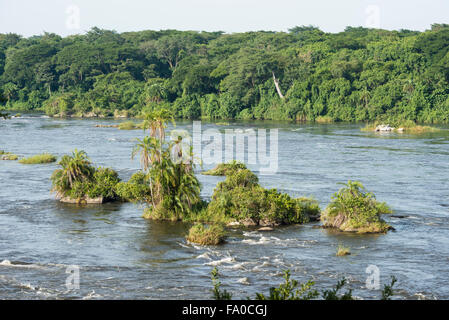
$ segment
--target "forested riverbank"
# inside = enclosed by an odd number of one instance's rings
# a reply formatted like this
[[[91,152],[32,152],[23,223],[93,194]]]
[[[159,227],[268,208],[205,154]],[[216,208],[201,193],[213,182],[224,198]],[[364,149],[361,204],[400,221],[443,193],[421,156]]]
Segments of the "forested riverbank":
[[[221,32],[202,32],[167,30],[118,33],[114,31],[93,28],[85,34],[63,37],[48,33],[27,38],[14,34],[0,34],[0,109],[21,110],[42,110],[52,116],[114,116],[119,117],[138,116],[145,112],[163,107],[172,111],[177,118],[200,119],[262,119],[328,122],[333,121],[410,121],[428,123],[447,123],[449,119],[449,25],[435,24],[425,32],[405,30],[395,31],[349,27],[339,33],[326,33],[312,26],[293,27],[288,33],[263,31],[228,34]]]

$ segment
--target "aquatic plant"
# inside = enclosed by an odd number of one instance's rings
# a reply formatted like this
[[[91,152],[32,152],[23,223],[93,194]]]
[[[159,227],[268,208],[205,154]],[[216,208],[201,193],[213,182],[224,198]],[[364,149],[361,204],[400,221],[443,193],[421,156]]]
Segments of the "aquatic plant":
[[[392,228],[381,218],[381,214],[387,213],[391,213],[391,209],[384,203],[378,202],[373,194],[366,191],[362,184],[359,182],[348,181],[348,183],[336,193],[332,197],[332,201],[321,215],[321,219],[324,227],[329,227],[336,228],[342,231],[346,231],[362,233],[383,233]]]
[[[51,163],[56,162],[57,158],[57,157],[51,154],[47,153],[42,153],[44,154],[40,154],[32,156],[28,158],[26,158],[19,160],[19,163],[24,164],[40,164]]]
[[[349,255],[351,254],[350,249],[349,247],[346,247],[340,244],[339,243],[336,255],[339,256],[344,256]]]
[[[225,234],[224,230],[222,226],[217,224],[206,226],[202,224],[196,224],[190,228],[189,232],[186,238],[189,242],[191,242],[202,245],[217,245],[223,243],[225,238]]]
[[[119,124],[118,127],[121,130],[129,130],[142,129],[143,125],[144,124],[140,123],[137,124],[132,121],[127,121]]]
[[[10,160],[15,161],[13,160],[18,160],[18,156],[9,152],[5,152],[4,150],[0,150],[0,160]]]

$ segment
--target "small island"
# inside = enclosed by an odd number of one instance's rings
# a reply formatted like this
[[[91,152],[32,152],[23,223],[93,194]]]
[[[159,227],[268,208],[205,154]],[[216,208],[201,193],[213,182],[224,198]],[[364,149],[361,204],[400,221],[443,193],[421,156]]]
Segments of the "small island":
[[[333,195],[331,202],[321,215],[321,220],[324,228],[333,228],[344,232],[367,233],[385,233],[393,228],[384,221],[381,217],[382,214],[392,213],[391,209],[383,202],[378,202],[373,194],[366,191],[362,184],[359,182],[348,181],[346,185]]]
[[[52,185],[52,191],[56,193],[56,197],[62,202],[68,203],[85,204],[100,204],[109,201],[121,200],[115,191],[115,187],[120,181],[117,172],[109,168],[96,168],[92,166],[87,154],[83,151],[79,151],[75,149],[71,155],[64,155],[61,159],[58,164],[61,168],[54,171],[51,177]]]

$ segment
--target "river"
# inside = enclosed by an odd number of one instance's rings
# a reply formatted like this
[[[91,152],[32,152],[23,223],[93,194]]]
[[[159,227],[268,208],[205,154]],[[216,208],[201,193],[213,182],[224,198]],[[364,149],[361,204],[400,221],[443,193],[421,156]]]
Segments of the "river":
[[[148,221],[142,218],[143,205],[128,203],[80,206],[59,203],[50,192],[50,177],[57,164],[24,165],[14,161],[0,161],[0,299],[212,299],[210,273],[214,266],[218,267],[224,288],[234,293],[234,298],[254,297],[256,292],[268,293],[268,287],[280,284],[282,270],[291,269],[292,277],[302,282],[314,280],[318,289],[329,288],[344,276],[355,297],[366,299],[379,297],[380,290],[366,288],[367,266],[374,265],[379,271],[381,288],[394,274],[398,279],[394,299],[449,299],[449,132],[445,126],[444,131],[418,135],[400,134],[380,134],[360,131],[362,124],[301,124],[266,122],[231,122],[227,127],[203,122],[202,129],[278,129],[278,170],[272,175],[263,175],[256,170],[262,186],[277,189],[295,196],[313,196],[324,209],[341,182],[359,180],[382,201],[388,202],[395,214],[384,218],[397,230],[381,235],[361,235],[337,233],[319,228],[319,223],[282,227],[272,232],[229,230],[227,244],[215,247],[201,247],[185,242],[188,224]],[[76,148],[85,150],[95,165],[113,167],[124,181],[139,168],[138,158],[130,159],[135,137],[143,137],[142,130],[125,131],[114,128],[97,128],[95,124],[112,124],[120,121],[109,119],[52,119],[39,114],[25,114],[20,118],[0,121],[0,149],[24,156],[47,152],[62,156]],[[216,184],[224,178],[198,174],[202,187],[202,197],[210,197]],[[71,265],[79,266],[80,288],[68,290],[66,283]],[[350,247],[352,255],[336,257],[338,244]],[[178,122],[177,129],[192,130],[192,122]],[[205,165],[204,170],[214,166]]]

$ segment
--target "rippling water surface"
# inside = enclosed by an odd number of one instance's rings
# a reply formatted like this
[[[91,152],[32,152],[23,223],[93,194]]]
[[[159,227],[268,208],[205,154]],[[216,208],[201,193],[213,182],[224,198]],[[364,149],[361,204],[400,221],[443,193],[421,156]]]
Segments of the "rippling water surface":
[[[318,228],[319,223],[285,227],[269,233],[254,231],[230,230],[227,244],[217,247],[202,247],[187,243],[184,238],[189,226],[182,223],[151,222],[141,218],[143,208],[135,204],[109,204],[80,207],[56,202],[50,192],[50,176],[57,164],[23,165],[15,161],[0,161],[0,298],[43,299],[65,298],[84,299],[198,299],[211,298],[210,270],[215,266],[219,267],[222,284],[238,298],[254,297],[255,292],[267,292],[269,287],[280,283],[282,270],[290,269],[294,278],[303,281],[314,279],[318,288],[330,287],[345,275],[356,296],[363,298],[379,297],[379,291],[365,289],[366,267],[376,265],[380,270],[381,285],[388,282],[392,274],[399,278],[397,299],[449,299],[449,131],[421,135],[393,134],[382,135],[360,131],[360,125],[348,124],[322,125],[248,122],[221,126],[203,123],[202,129],[262,128],[279,130],[279,171],[274,175],[259,176],[263,187],[275,187],[294,196],[314,196],[324,208],[339,187],[337,183],[349,180],[359,180],[382,201],[386,201],[394,209],[396,217],[386,217],[396,230],[385,235],[360,235],[340,234]],[[142,131],[122,131],[115,128],[96,128],[95,124],[112,124],[114,120],[72,120],[53,119],[40,115],[26,115],[21,118],[0,121],[0,148],[24,157],[46,151],[61,156],[76,148],[85,150],[96,165],[114,167],[125,180],[140,167],[138,161],[130,158],[134,138],[143,136]],[[80,266],[80,290],[66,289],[67,269],[71,264]],[[209,198],[217,182],[224,178],[198,175],[203,186],[202,195]],[[344,257],[335,257],[339,243],[350,247],[352,255]],[[192,130],[192,122],[178,123],[177,128]]]

